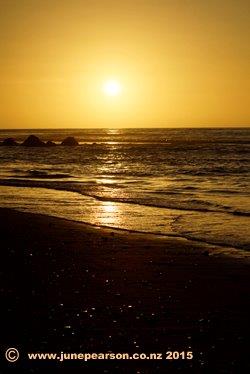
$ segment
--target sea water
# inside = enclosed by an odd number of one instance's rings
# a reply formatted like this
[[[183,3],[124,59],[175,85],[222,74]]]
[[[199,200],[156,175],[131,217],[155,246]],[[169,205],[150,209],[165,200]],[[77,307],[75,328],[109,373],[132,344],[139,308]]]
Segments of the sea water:
[[[250,129],[242,128],[234,129],[225,128],[221,129],[114,129],[58,130],[0,130],[0,140],[12,136],[20,143],[30,134],[38,135],[43,141],[52,140],[58,143],[57,147],[29,148],[21,146],[13,147],[0,146],[0,206],[36,213],[46,214],[97,225],[170,236],[178,236],[213,244],[243,249],[250,249],[249,217],[250,211],[249,187],[250,165]],[[67,136],[75,136],[81,145],[75,147],[65,147],[58,145]]]

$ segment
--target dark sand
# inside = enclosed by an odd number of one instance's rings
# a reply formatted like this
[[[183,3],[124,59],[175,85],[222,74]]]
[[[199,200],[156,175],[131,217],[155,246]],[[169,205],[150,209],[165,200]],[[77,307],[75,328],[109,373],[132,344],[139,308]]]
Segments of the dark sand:
[[[149,236],[96,228],[81,224],[59,219],[1,209],[0,243],[1,247],[1,328],[0,341],[2,354],[7,347],[17,347],[20,351],[21,358],[17,363],[8,364],[2,359],[0,372],[42,372],[57,372],[106,373],[235,373],[239,374],[249,372],[249,329],[250,307],[249,287],[250,275],[249,257],[235,258],[214,253],[196,243],[183,240],[153,238]],[[190,361],[122,361],[56,362],[29,361],[25,358],[26,352],[58,352],[67,352],[164,352],[171,350],[194,352],[194,359]]]

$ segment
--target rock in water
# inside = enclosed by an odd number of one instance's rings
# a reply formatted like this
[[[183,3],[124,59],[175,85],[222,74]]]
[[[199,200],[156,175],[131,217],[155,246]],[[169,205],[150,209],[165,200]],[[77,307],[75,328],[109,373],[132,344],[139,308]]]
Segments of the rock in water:
[[[45,146],[45,143],[38,138],[38,137],[34,135],[30,135],[22,144],[23,146],[34,147],[40,147]]]
[[[16,146],[19,144],[12,138],[6,138],[2,143],[3,146]]]
[[[79,145],[77,141],[74,137],[69,137],[65,138],[62,142],[61,145],[66,146],[75,146]]]

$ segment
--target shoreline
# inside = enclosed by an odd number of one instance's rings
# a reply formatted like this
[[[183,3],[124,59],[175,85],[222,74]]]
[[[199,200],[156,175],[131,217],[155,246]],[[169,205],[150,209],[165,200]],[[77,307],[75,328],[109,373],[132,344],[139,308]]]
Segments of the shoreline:
[[[173,218],[179,212],[185,219],[185,215],[190,213],[198,215],[203,213],[213,215],[226,215],[239,217],[239,215],[231,212],[203,211],[191,209],[183,209],[146,205],[142,205],[138,203],[122,202],[115,199],[111,199],[101,198],[77,191],[76,190],[57,185],[53,187],[43,184],[47,182],[42,181],[27,185],[21,181],[14,184],[9,181],[5,183],[1,181],[0,186],[8,191],[8,187],[10,188],[27,190],[28,189],[39,191],[40,189],[48,193],[64,193],[68,194],[68,201],[73,200],[71,194],[77,194],[78,198],[82,199],[81,204],[84,212],[84,205],[87,204],[90,209],[94,206],[94,201],[98,204],[112,203],[122,206],[121,211],[125,211],[133,219],[131,225],[128,220],[125,225],[119,224],[119,228],[115,221],[109,224],[105,223],[108,212],[98,207],[101,215],[99,221],[91,220],[93,216],[93,212],[81,215],[77,210],[70,212],[65,209],[58,210],[57,213],[48,211],[42,205],[38,208],[31,199],[32,204],[29,202],[30,196],[26,196],[31,207],[30,214],[40,214],[81,223],[95,227],[106,228],[113,230],[123,231],[145,235],[150,235],[154,237],[172,238],[177,240],[181,239],[190,241],[193,246],[196,243],[218,253],[224,253],[234,257],[241,257],[250,258],[249,241],[243,229],[246,225],[247,214],[240,215],[240,219],[245,219],[241,226],[239,221],[240,233],[238,243],[230,239],[230,232],[227,227],[224,236],[225,240],[212,235],[212,230],[208,237],[201,232],[201,236],[195,234],[194,225],[189,233],[179,231],[172,227],[174,219],[169,217],[163,219],[159,216],[157,219],[158,226],[151,223],[148,209],[155,209],[154,215],[158,209],[159,212],[165,209],[167,215],[173,212]],[[135,219],[137,213],[135,209],[131,216],[131,210],[135,207],[146,209],[144,211],[146,226],[140,227]],[[24,207],[12,206],[9,208],[6,203],[1,209],[12,209],[19,211],[27,212]],[[158,231],[158,227],[166,225],[166,229]],[[186,221],[186,230],[189,228]],[[201,230],[205,231],[205,225]],[[13,193],[10,195],[12,200]],[[214,229],[215,235],[217,231]]]
[[[185,247],[187,252],[191,247],[194,254],[196,250],[198,255],[204,252],[208,252],[209,256],[224,256],[239,259],[243,259],[246,261],[250,261],[250,251],[245,250],[243,249],[222,244],[216,244],[210,243],[197,239],[185,237],[186,236],[176,235],[146,232],[108,226],[94,224],[83,221],[60,217],[43,213],[37,213],[24,211],[17,208],[8,208],[0,207],[0,211],[9,211],[22,213],[26,215],[46,217],[75,224],[81,225],[84,230],[92,229],[97,232],[103,231],[103,233],[109,234],[113,232],[122,237],[132,236],[132,240],[135,239],[148,240],[152,242],[164,242],[168,245],[176,245]],[[174,249],[172,253],[176,253]],[[179,249],[177,253],[181,253]]]
[[[193,350],[195,359],[191,362],[186,361],[173,363],[141,361],[87,362],[85,368],[92,369],[94,364],[102,373],[105,368],[112,374],[116,367],[123,373],[130,373],[136,369],[144,373],[171,372],[199,373],[205,369],[215,372],[239,372],[248,362],[249,317],[250,311],[249,283],[250,279],[249,264],[245,258],[234,258],[201,250],[199,245],[185,240],[154,238],[141,234],[133,234],[117,230],[99,228],[63,219],[5,209],[0,209],[1,272],[4,281],[1,293],[2,310],[1,327],[1,346],[18,346],[23,351],[53,352],[57,351],[86,352],[165,352],[169,350]],[[21,368],[44,367],[40,362],[29,363],[20,360]]]

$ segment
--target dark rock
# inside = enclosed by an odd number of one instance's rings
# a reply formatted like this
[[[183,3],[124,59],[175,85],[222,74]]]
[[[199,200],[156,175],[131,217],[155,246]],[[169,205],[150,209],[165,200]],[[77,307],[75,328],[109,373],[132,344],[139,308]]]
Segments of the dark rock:
[[[65,138],[62,142],[61,145],[66,146],[75,146],[79,145],[77,141],[74,137],[69,137]]]
[[[50,147],[53,146],[57,146],[55,145],[57,144],[52,141],[47,141],[46,144],[46,146]]]
[[[34,147],[41,147],[45,146],[45,143],[38,138],[38,137],[34,135],[30,135],[22,144],[23,146]]]
[[[12,138],[6,138],[2,143],[3,146],[16,146],[19,144]]]

